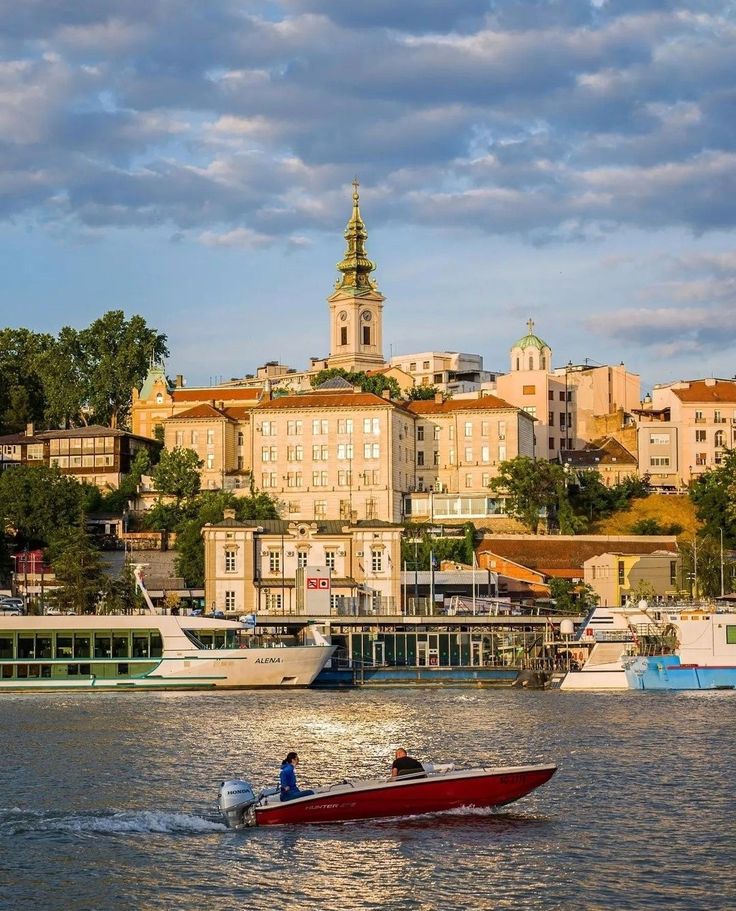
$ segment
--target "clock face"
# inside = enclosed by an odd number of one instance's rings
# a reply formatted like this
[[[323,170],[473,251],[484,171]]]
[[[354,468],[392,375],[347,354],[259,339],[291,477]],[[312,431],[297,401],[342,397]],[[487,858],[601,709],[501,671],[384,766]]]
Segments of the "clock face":
[[[372,318],[372,313],[369,311],[364,311],[362,314],[362,319],[366,322],[370,322]]]
[[[339,319],[344,322],[347,318],[347,312],[342,310],[339,314]]]

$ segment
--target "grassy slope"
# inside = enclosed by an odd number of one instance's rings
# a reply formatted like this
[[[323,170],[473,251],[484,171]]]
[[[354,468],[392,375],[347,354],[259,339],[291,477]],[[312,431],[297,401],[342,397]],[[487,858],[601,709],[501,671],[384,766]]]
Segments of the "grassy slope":
[[[598,534],[625,534],[630,533],[631,526],[641,519],[655,518],[663,527],[675,523],[683,527],[680,537],[684,539],[692,538],[699,524],[692,504],[688,496],[653,494],[645,498],[634,500],[628,511],[618,513],[598,523],[593,531]]]

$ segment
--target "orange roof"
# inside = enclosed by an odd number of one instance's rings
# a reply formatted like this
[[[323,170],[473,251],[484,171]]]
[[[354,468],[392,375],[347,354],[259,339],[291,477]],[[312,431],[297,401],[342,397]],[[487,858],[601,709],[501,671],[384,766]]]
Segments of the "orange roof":
[[[447,399],[441,402],[437,402],[433,400],[418,400],[409,402],[407,407],[412,412],[418,415],[461,411],[494,410],[521,410],[504,400],[492,395],[487,395],[477,399]]]
[[[673,389],[672,391],[682,402],[691,403],[719,403],[736,404],[736,381],[716,380],[708,383],[704,380],[690,381],[688,388]]]
[[[478,554],[488,552],[549,576],[558,576],[566,578],[583,576],[583,563],[590,558],[611,552],[618,552],[630,554],[648,554],[657,551],[669,551],[677,554],[678,546],[675,536],[572,536],[492,535],[480,542],[477,548]]]
[[[206,403],[202,403],[184,411],[173,415],[167,420],[213,419],[227,419],[228,417],[225,412]]]
[[[378,406],[389,407],[401,407],[400,403],[386,399],[372,393],[351,392],[339,393],[322,393],[316,392],[303,394],[277,397],[269,401],[263,401],[257,406],[259,410],[268,410],[277,409],[281,410],[292,409],[298,410],[315,407],[332,408],[374,407]]]
[[[187,389],[181,388],[174,389],[171,394],[174,402],[208,402],[212,401],[233,402],[257,402],[261,398],[263,390],[256,387],[245,388],[241,387],[203,387]]]

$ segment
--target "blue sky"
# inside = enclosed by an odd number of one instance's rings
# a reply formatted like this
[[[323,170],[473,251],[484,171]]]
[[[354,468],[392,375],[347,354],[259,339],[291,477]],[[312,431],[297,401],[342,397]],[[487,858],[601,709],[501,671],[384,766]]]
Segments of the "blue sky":
[[[327,355],[327,304],[350,210],[350,181],[357,172],[361,181],[361,207],[385,305],[385,354],[444,348],[482,353],[490,369],[506,368],[509,348],[531,314],[557,362],[625,362],[645,385],[696,376],[733,376],[736,333],[736,18],[731,0],[374,0],[357,3],[352,0],[26,0],[0,8],[0,323],[56,332],[64,324],[83,326],[110,308],[139,313],[170,338],[169,373],[185,373],[190,383],[242,375],[269,358],[304,367],[310,355]]]

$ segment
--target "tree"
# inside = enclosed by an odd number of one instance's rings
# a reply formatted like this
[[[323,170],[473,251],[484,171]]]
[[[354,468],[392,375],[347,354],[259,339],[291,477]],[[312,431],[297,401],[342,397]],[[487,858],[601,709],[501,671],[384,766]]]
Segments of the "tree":
[[[550,593],[559,613],[576,614],[586,613],[601,600],[589,584],[574,583],[566,579],[554,578],[550,580]]]
[[[108,512],[118,515],[123,513],[131,499],[136,495],[142,476],[150,470],[151,462],[148,449],[141,447],[135,454],[128,473],[121,481],[118,488],[109,490],[102,498],[99,511]]]
[[[44,546],[49,544],[58,536],[67,532],[71,526],[80,525],[83,516],[84,488],[75,479],[62,475],[56,467],[40,465],[22,465],[0,474],[0,523],[5,530],[13,533],[19,546]]]
[[[50,343],[38,357],[36,362],[43,385],[44,399],[44,417],[49,426],[66,427],[89,423],[85,406],[89,396],[89,378],[87,374],[81,336],[75,328],[63,327],[60,331],[58,338],[52,339]]]
[[[689,495],[695,507],[697,516],[703,524],[705,534],[720,539],[721,529],[723,529],[724,543],[730,546],[736,545],[736,450],[726,450],[721,465],[708,470],[691,482],[689,489]]]
[[[44,398],[43,383],[38,371],[37,360],[40,355],[53,341],[52,336],[36,333],[24,328],[15,329],[6,328],[0,330],[0,432],[9,433],[23,431],[29,422],[41,424],[44,414]]]
[[[450,561],[472,566],[475,547],[475,529],[472,523],[465,523],[462,536],[437,536],[430,533],[429,526],[409,526],[401,542],[401,559],[410,569],[430,570],[430,555],[435,559],[437,566],[443,561]]]
[[[565,496],[566,482],[564,469],[558,464],[525,456],[519,456],[503,462],[499,465],[499,474],[489,485],[491,489],[505,496],[507,512],[519,520],[533,533],[537,533],[543,511],[551,519],[557,515],[561,500]]]
[[[84,368],[87,380],[87,403],[96,421],[115,428],[126,425],[132,402],[132,390],[142,382],[152,360],[159,360],[168,355],[166,336],[149,327],[143,317],[136,315],[127,320],[123,311],[113,310],[106,313],[79,334],[84,360]]]
[[[52,597],[55,605],[66,610],[73,610],[76,614],[94,613],[104,584],[101,556],[82,526],[78,525],[69,528],[57,536],[49,551],[50,560],[57,582],[61,582],[61,587],[53,591]]]
[[[674,523],[663,525],[654,517],[641,518],[630,527],[629,533],[636,535],[678,535],[682,533],[683,529],[681,525]]]
[[[680,543],[680,551],[682,559],[683,588],[689,589],[694,598],[704,597],[713,598],[721,593],[721,554],[719,533],[717,537],[707,534],[697,536],[697,542],[685,541]],[[724,566],[724,586],[728,590],[732,583],[734,566],[727,560]]]
[[[158,464],[152,474],[156,488],[161,494],[175,498],[177,510],[185,499],[193,497],[199,492],[201,484],[199,470],[203,463],[192,449],[174,448],[176,449],[163,451]]]
[[[145,604],[144,598],[136,583],[131,563],[126,561],[121,572],[117,577],[105,576],[102,583],[102,599],[97,612],[108,613],[132,613],[143,608]]]
[[[419,385],[412,388],[408,391],[407,399],[411,401],[429,400],[433,400],[438,392],[440,391],[437,386],[431,385]]]
[[[394,378],[379,374],[369,376],[363,371],[348,371],[342,368],[327,368],[319,372],[310,378],[310,383],[314,389],[328,380],[335,377],[341,377],[351,384],[359,387],[361,391],[375,394],[381,396],[384,390],[389,390],[392,398],[401,399],[401,390],[397,382]]]

